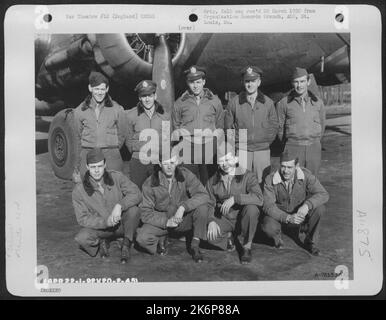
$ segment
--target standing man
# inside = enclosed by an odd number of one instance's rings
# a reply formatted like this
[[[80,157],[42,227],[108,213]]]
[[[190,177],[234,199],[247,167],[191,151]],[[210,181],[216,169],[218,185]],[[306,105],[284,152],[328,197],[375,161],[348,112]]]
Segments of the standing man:
[[[307,168],[317,177],[321,162],[321,139],[324,133],[325,127],[325,111],[323,101],[315,96],[308,88],[310,84],[310,77],[307,71],[301,68],[295,68],[292,77],[292,83],[293,89],[288,96],[280,100],[277,105],[277,109],[279,121],[279,139],[285,144],[285,148],[291,152],[297,154],[299,158],[299,165]]]
[[[262,70],[255,66],[248,66],[241,71],[243,82],[244,90],[230,101],[225,116],[225,129],[235,129],[235,139],[236,146],[247,145],[247,169],[255,173],[260,184],[263,179],[263,172],[271,166],[270,149],[270,145],[274,140],[278,132],[278,120],[276,110],[273,101],[265,95],[258,89],[261,84]],[[247,141],[239,141],[239,129],[247,129]]]
[[[206,73],[204,69],[198,66],[193,66],[184,72],[188,89],[174,104],[171,115],[173,130],[177,129],[184,138],[184,142],[191,146],[191,155],[190,164],[185,163],[185,166],[195,174],[205,186],[209,176],[207,164],[213,164],[213,160],[216,152],[216,138],[214,134],[215,129],[223,129],[223,109],[222,104],[218,96],[212,93],[209,89],[205,88],[206,78]]]
[[[132,154],[132,157],[129,163],[131,180],[141,189],[144,181],[152,174],[153,163],[158,163],[158,156],[160,148],[162,144],[162,138],[166,139],[170,145],[170,137],[162,135],[162,123],[167,122],[170,126],[170,116],[156,100],[156,83],[149,80],[143,80],[136,86],[135,90],[138,94],[139,102],[136,107],[127,112],[128,126],[128,134],[126,138],[126,145]],[[152,150],[152,154],[156,154],[156,158],[148,160],[149,156],[140,148],[148,142],[139,140],[140,133],[146,129],[153,129],[157,131],[159,138],[158,140],[150,140]]]
[[[123,162],[119,151],[125,139],[125,116],[123,107],[111,99],[108,94],[109,88],[109,80],[102,74],[98,72],[92,71],[89,77],[89,87],[90,95],[76,108],[74,113],[76,126],[80,144],[78,148],[80,155],[74,169],[74,180],[80,182],[86,171],[86,156],[89,151],[94,148],[100,148],[105,156],[107,168],[113,170],[122,172]]]
[[[86,155],[87,170],[82,183],[76,184],[72,194],[72,199],[77,221],[82,228],[75,238],[81,248],[91,256],[95,256],[99,250],[101,257],[104,258],[109,255],[108,250],[109,239],[124,236],[121,250],[121,263],[126,263],[130,257],[130,249],[134,239],[134,235],[139,223],[140,216],[138,206],[142,199],[139,188],[120,172],[106,170],[106,161],[104,153],[101,149],[96,148],[90,150]]]
[[[210,221],[208,227],[208,239],[210,243],[224,250],[233,251],[234,247],[231,235],[233,232],[240,233],[238,240],[242,248],[240,256],[241,264],[248,264],[252,258],[251,249],[252,243],[256,230],[258,224],[259,210],[258,206],[262,206],[263,202],[263,196],[256,175],[248,170],[242,172],[237,168],[238,158],[232,151],[225,151],[224,154],[218,153],[218,169],[215,175],[210,178],[207,184],[207,189],[210,196]]]
[[[313,255],[319,255],[319,250],[316,246],[319,232],[319,224],[321,216],[325,213],[325,204],[328,200],[330,196],[314,175],[308,170],[299,166],[297,155],[286,149],[281,156],[280,163],[280,169],[266,177],[264,188],[264,212],[266,215],[264,218],[262,229],[269,238],[273,239],[276,247],[280,248],[283,244],[281,233],[282,227],[287,230],[291,228],[305,233],[304,247]]]
[[[153,173],[145,182],[142,189],[143,193],[143,201],[141,205],[141,219],[144,225],[137,230],[137,243],[142,247],[152,254],[159,253],[163,255],[166,254],[166,237],[169,232],[190,232],[194,234],[190,245],[192,258],[196,262],[201,262],[203,258],[199,248],[200,239],[206,240],[208,217],[208,205],[209,197],[204,187],[193,173],[184,167],[178,166],[179,162],[177,155],[173,153],[168,156],[160,154],[160,165],[156,165]]]

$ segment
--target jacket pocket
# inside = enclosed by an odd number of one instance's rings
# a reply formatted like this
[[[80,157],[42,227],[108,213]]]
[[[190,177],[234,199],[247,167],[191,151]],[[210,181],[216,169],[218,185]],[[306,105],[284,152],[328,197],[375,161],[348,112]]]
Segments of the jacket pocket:
[[[185,109],[182,113],[182,125],[185,125],[194,121],[195,116],[193,112],[190,110],[189,109]]]
[[[204,121],[208,123],[213,124],[215,121],[215,116],[212,114],[206,114],[203,118]]]
[[[291,120],[287,122],[286,127],[286,133],[287,137],[290,136],[292,136],[296,134],[296,126],[295,122],[294,122]]]
[[[274,139],[278,132],[277,127],[275,124],[270,121],[264,121],[262,124],[263,129],[264,133],[264,137],[270,142]]]
[[[118,145],[118,131],[116,126],[114,125],[110,125],[105,129],[106,131],[106,145],[109,146],[114,146]]]
[[[319,117],[315,117],[313,121],[312,133],[311,133],[313,137],[316,137],[320,135],[321,133],[321,126],[320,119]]]

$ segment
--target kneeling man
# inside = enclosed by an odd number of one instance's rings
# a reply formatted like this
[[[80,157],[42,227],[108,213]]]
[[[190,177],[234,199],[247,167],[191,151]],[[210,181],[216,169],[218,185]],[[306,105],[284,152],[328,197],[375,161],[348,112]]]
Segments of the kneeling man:
[[[138,226],[140,217],[139,210],[137,206],[142,200],[142,196],[138,187],[119,171],[106,171],[106,161],[103,153],[101,149],[96,148],[89,151],[86,157],[87,167],[87,171],[83,179],[83,183],[75,185],[72,195],[72,199],[75,212],[78,223],[84,228],[74,238],[85,252],[94,257],[99,251],[102,258],[109,256],[108,249],[109,239],[120,237],[124,236],[121,251],[121,262],[126,263],[130,257],[130,249],[133,241],[135,231]]]
[[[210,243],[224,250],[233,251],[234,246],[231,234],[236,232],[243,251],[240,256],[242,264],[248,264],[251,260],[251,247],[258,223],[259,211],[258,206],[262,206],[263,202],[263,197],[256,174],[246,170],[242,172],[238,165],[238,157],[235,156],[233,151],[228,152],[226,151],[222,154],[218,150],[218,169],[215,175],[211,177],[207,184],[207,189],[211,199],[210,204],[211,208],[210,217],[210,221],[208,227],[208,239]]]
[[[143,201],[140,206],[141,210],[141,219],[144,225],[137,230],[137,243],[142,247],[152,254],[159,253],[162,255],[166,254],[166,237],[169,232],[193,232],[193,238],[190,245],[190,252],[195,262],[201,262],[203,258],[199,248],[200,239],[206,240],[207,225],[208,219],[208,205],[209,197],[204,187],[195,175],[189,170],[179,165],[180,160],[177,154],[173,150],[171,155],[160,155],[160,165],[155,165],[153,174],[144,182],[142,189],[143,197]]]
[[[262,229],[268,237],[274,240],[275,246],[279,248],[283,246],[281,235],[282,226],[286,228],[299,228],[299,231],[305,233],[304,247],[313,255],[319,255],[320,251],[316,246],[317,242],[320,219],[325,210],[324,204],[328,201],[329,195],[316,177],[307,169],[300,167],[298,163],[298,156],[287,149],[282,155],[280,161],[280,169],[272,173],[266,178],[264,186],[264,211],[265,215]]]

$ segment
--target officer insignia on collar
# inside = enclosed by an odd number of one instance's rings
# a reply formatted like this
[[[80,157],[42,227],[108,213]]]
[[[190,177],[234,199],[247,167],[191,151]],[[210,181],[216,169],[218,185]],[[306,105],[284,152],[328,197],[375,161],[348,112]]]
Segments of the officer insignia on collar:
[[[145,88],[148,87],[148,83],[145,81],[144,81],[142,86]]]
[[[190,71],[192,72],[190,73],[196,73],[197,71],[195,67],[191,67]]]
[[[252,74],[252,70],[253,72],[252,68],[249,67],[247,70],[247,73]]]

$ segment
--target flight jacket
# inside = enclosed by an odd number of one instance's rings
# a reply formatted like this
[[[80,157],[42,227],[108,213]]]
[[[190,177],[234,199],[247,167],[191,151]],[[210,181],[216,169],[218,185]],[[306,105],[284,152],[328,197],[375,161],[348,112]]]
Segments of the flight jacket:
[[[142,200],[142,196],[139,188],[124,175],[119,172],[111,170],[112,171],[105,171],[102,184],[104,191],[103,195],[99,190],[96,183],[87,172],[82,182],[76,185],[72,193],[72,200],[77,222],[83,227],[95,229],[107,229],[107,220],[116,204],[120,204],[123,212],[131,207],[139,205]]]
[[[186,129],[192,137],[194,133],[194,129],[210,129],[212,132],[216,129],[224,129],[223,107],[221,102],[217,95],[213,94],[209,89],[205,88],[204,89],[200,102],[198,106],[195,97],[187,91],[180,96],[173,105],[171,116],[173,130],[180,129]]]
[[[244,91],[230,100],[226,110],[224,119],[225,129],[235,129],[235,133],[234,138],[237,146],[247,146],[246,150],[251,152],[269,149],[270,145],[274,140],[278,132],[279,127],[277,113],[273,101],[258,90],[257,97],[253,107],[248,101],[246,92]],[[240,139],[239,129],[247,129],[247,141]]]
[[[132,152],[132,157],[140,160],[140,153],[141,147],[148,143],[161,143],[164,138],[170,144],[170,138],[168,135],[162,136],[162,122],[168,122],[170,126],[170,114],[166,112],[162,106],[155,100],[155,106],[154,113],[150,119],[140,101],[135,108],[126,111],[128,128],[125,143],[129,151]],[[140,141],[139,137],[142,131],[149,128],[156,130],[158,134],[158,140],[156,141],[150,140],[144,141]],[[157,154],[157,160],[158,158],[158,152]]]
[[[142,188],[143,200],[140,206],[141,210],[141,218],[142,222],[161,228],[166,229],[167,220],[172,217],[180,206],[185,207],[185,213],[192,211],[202,205],[207,204],[209,200],[209,196],[204,187],[195,175],[185,168],[180,166],[176,168],[174,179],[173,178],[170,194],[168,187],[168,181],[158,165],[152,174],[144,183]]]
[[[98,120],[92,107],[95,103],[90,94],[75,110],[74,114],[77,133],[82,147],[89,148],[120,148],[124,142],[126,133],[125,126],[125,116],[123,107],[113,100],[107,95],[103,102],[103,104]]]
[[[263,206],[263,197],[258,180],[255,174],[246,169],[245,173],[234,176],[231,182],[229,190],[226,187],[219,171],[216,172],[208,181],[206,187],[210,197],[209,208],[209,220],[212,220],[214,215],[218,213],[223,202],[233,196],[236,204],[241,206],[250,205]],[[235,220],[239,212],[236,206],[233,206],[225,217],[231,220]]]
[[[297,97],[293,89],[289,94],[277,103],[277,108],[279,123],[279,139],[288,144],[299,145],[309,145],[321,139],[324,133],[325,127],[325,111],[323,101],[309,91],[306,97],[306,102],[304,110],[298,97]]]
[[[279,171],[273,172],[266,177],[264,185],[264,205],[263,207],[264,213],[280,222],[285,222],[288,215],[296,213],[299,207],[305,203],[308,207],[310,211],[326,203],[329,198],[329,194],[314,175],[307,169],[298,167],[296,170],[291,194],[289,194],[281,177]]]

